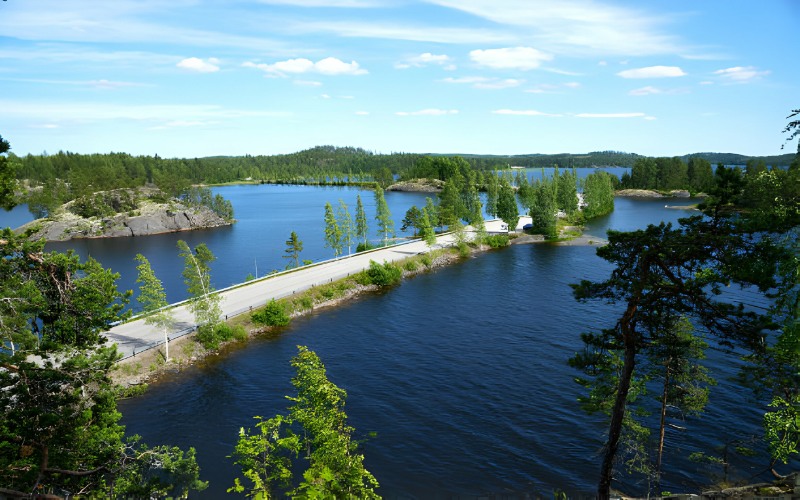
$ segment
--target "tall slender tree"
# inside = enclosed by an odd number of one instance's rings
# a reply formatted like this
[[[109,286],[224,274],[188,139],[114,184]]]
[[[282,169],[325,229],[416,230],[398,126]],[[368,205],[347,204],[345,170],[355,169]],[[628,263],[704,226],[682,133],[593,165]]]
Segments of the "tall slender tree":
[[[165,352],[165,361],[169,363],[169,329],[175,325],[175,319],[171,310],[167,308],[168,304],[161,280],[157,278],[147,258],[143,254],[138,254],[134,257],[139,264],[137,268],[138,276],[136,282],[140,284],[140,292],[137,300],[142,307],[142,311],[145,315],[145,323],[161,328],[164,334]]]
[[[351,249],[353,242],[356,238],[353,220],[349,212],[347,205],[340,198],[336,217],[337,223],[341,232],[341,238],[342,246],[347,247],[348,255],[351,253]]]
[[[189,302],[189,308],[195,316],[195,321],[199,329],[207,331],[212,330],[219,324],[222,312],[221,307],[221,297],[215,291],[211,283],[210,266],[216,258],[204,243],[196,246],[194,252],[184,240],[178,240],[179,256],[184,260],[184,269],[182,273],[190,297]]]
[[[355,230],[356,237],[363,240],[364,245],[367,245],[368,227],[367,219],[362,200],[361,200],[360,193],[357,197],[355,220],[356,221]]]
[[[379,187],[375,189],[376,214],[375,218],[378,224],[378,233],[382,238],[385,246],[387,243],[389,238],[394,236],[394,222],[391,217],[391,214],[382,189]]]
[[[338,258],[342,251],[342,232],[330,203],[326,201],[325,208],[325,213],[324,217],[325,223],[325,246],[332,249],[334,252],[334,258]]]
[[[295,268],[300,266],[299,254],[303,249],[303,243],[299,238],[296,232],[292,231],[288,240],[285,241],[286,247],[283,258],[291,260],[287,266],[287,269]]]

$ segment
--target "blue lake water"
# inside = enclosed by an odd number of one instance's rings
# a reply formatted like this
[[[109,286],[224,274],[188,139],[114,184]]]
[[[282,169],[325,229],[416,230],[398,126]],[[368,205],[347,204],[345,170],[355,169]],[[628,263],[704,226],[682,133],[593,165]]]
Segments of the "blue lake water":
[[[611,269],[590,247],[561,247],[543,244],[517,246],[481,254],[435,272],[423,274],[394,287],[294,321],[279,337],[256,339],[243,348],[235,348],[154,384],[145,396],[120,403],[124,423],[147,442],[196,447],[203,477],[212,485],[196,497],[214,499],[224,497],[236,471],[229,459],[240,426],[251,426],[255,415],[269,417],[286,410],[292,372],[289,362],[298,345],[307,345],[323,359],[330,379],[348,392],[347,413],[360,438],[375,432],[364,444],[365,464],[381,483],[380,493],[388,498],[434,498],[515,497],[527,494],[550,497],[556,489],[592,497],[605,430],[602,417],[584,415],[575,401],[581,393],[565,360],[582,348],[579,333],[612,325],[618,311],[604,303],[576,303],[568,285],[583,279],[603,279]],[[375,240],[373,194],[356,189],[285,186],[234,186],[214,189],[232,200],[239,223],[229,228],[139,238],[77,241],[47,245],[52,249],[75,249],[80,255],[91,255],[122,274],[121,288],[134,288],[136,252],[147,255],[173,301],[185,297],[175,243],[181,238],[193,245],[205,242],[218,257],[212,272],[218,288],[241,281],[248,273],[259,274],[285,266],[282,256],[289,233],[295,230],[306,245],[301,258],[320,260],[333,256],[323,245],[323,206],[326,201],[336,204],[341,197],[355,213],[355,196],[360,193],[370,218],[372,236]],[[663,490],[692,491],[713,481],[721,468],[689,462],[688,454],[759,434],[762,409],[730,381],[738,365],[721,351],[711,350],[708,364],[720,384],[713,389],[706,416],[679,422],[687,431],[668,431]],[[666,208],[664,200],[616,199],[616,211],[587,225],[586,233],[601,238],[608,228],[628,230],[665,220],[673,222],[691,212]],[[766,456],[733,460],[731,470],[735,478],[765,477]],[[408,206],[424,204],[424,194],[386,193],[397,227]],[[616,485],[634,494],[645,491],[640,479],[620,472]],[[755,294],[749,299],[755,308],[763,305]],[[669,200],[668,204],[690,204],[692,200]]]

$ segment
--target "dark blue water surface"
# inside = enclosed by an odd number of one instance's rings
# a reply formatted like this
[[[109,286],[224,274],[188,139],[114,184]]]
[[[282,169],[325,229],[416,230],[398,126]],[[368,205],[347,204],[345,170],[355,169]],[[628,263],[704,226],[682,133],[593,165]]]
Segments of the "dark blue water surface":
[[[302,344],[317,352],[326,366],[330,380],[348,391],[346,411],[360,438],[377,433],[364,443],[365,465],[381,483],[380,493],[389,498],[469,498],[488,495],[516,497],[525,493],[550,497],[556,489],[591,497],[599,469],[599,453],[606,436],[603,418],[584,414],[575,402],[581,391],[565,361],[582,348],[579,333],[613,325],[619,310],[601,302],[577,303],[568,284],[607,276],[611,268],[595,255],[595,247],[563,247],[541,244],[516,246],[480,254],[451,266],[418,276],[384,292],[365,295],[347,304],[298,319],[278,337],[256,339],[161,380],[141,397],[119,404],[129,432],[141,434],[147,443],[196,447],[203,478],[210,481],[210,488],[196,498],[224,498],[236,472],[229,458],[241,427],[252,427],[254,415],[269,417],[285,411],[293,373],[288,362]],[[136,252],[147,254],[173,301],[185,297],[175,243],[181,238],[194,245],[205,242],[218,257],[212,272],[217,288],[241,281],[249,273],[260,275],[286,265],[282,256],[289,233],[295,230],[306,245],[301,258],[320,260],[333,256],[323,245],[323,205],[343,198],[354,214],[356,193],[362,194],[375,240],[373,193],[356,189],[285,186],[233,186],[214,189],[232,200],[239,222],[230,228],[127,239],[88,240],[48,245],[53,249],[75,249],[82,255],[91,255],[122,274],[121,288],[134,288]],[[712,348],[707,364],[718,381],[704,417],[677,421],[686,431],[668,431],[663,490],[692,491],[721,475],[721,468],[689,462],[688,454],[759,434],[762,408],[730,380],[739,367],[734,358]],[[616,211],[589,224],[585,232],[600,239],[608,228],[630,230],[692,214],[663,206],[693,202],[616,198]],[[732,460],[732,478],[764,477],[764,453],[755,458]],[[424,194],[386,193],[397,226],[408,206],[424,204]],[[635,495],[647,491],[640,478],[621,472],[614,484]],[[754,308],[765,306],[757,293],[734,291]]]

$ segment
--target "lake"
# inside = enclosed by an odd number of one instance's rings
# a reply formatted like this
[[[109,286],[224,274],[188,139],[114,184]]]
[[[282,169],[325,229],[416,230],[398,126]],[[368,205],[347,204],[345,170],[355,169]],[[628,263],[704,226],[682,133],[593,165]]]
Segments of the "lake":
[[[516,246],[480,254],[454,265],[409,279],[400,285],[294,321],[279,337],[255,339],[244,348],[234,348],[154,384],[145,396],[119,403],[125,425],[149,443],[194,446],[209,489],[195,497],[213,499],[223,497],[236,472],[229,458],[240,427],[252,427],[254,415],[269,417],[286,410],[292,372],[289,362],[298,345],[306,345],[320,356],[332,381],[349,392],[346,410],[359,439],[374,431],[377,435],[364,441],[365,465],[381,483],[380,494],[387,498],[450,498],[550,496],[557,490],[591,497],[599,468],[599,452],[606,435],[602,417],[585,415],[576,404],[581,391],[565,361],[582,347],[579,333],[612,325],[618,311],[605,303],[576,303],[568,284],[607,276],[611,268],[595,255],[595,247],[564,247],[540,244]],[[82,240],[48,245],[48,249],[74,249],[82,256],[90,255],[121,274],[120,288],[135,288],[135,253],[146,254],[173,301],[185,297],[175,242],[182,238],[192,246],[205,242],[218,258],[211,272],[217,289],[286,265],[282,256],[289,233],[296,230],[305,247],[300,257],[319,261],[333,256],[323,245],[323,206],[343,199],[355,213],[355,197],[360,193],[369,217],[372,237],[377,240],[372,192],[351,188],[262,185],[213,188],[233,202],[238,223],[229,228],[128,239]],[[689,462],[688,454],[761,434],[761,408],[729,380],[738,367],[725,353],[711,349],[707,364],[718,381],[704,417],[677,421],[686,431],[668,431],[663,490],[695,491],[721,474],[721,468]],[[663,220],[674,221],[690,212],[664,208],[665,201],[617,198],[614,213],[590,222],[585,232],[600,239],[608,228],[630,230]],[[386,193],[397,229],[407,207],[424,205],[424,194]],[[764,454],[756,458],[733,458],[731,472],[735,478],[764,478]],[[616,485],[634,494],[645,491],[640,479],[620,472]],[[741,292],[752,307],[764,307],[760,297]],[[668,200],[669,204],[690,204],[693,200]]]

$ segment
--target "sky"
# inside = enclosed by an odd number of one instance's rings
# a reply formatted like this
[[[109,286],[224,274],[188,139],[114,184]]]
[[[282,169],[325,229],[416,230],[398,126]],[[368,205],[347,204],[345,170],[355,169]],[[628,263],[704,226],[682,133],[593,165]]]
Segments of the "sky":
[[[800,107],[800,61],[797,49],[800,14],[799,0],[625,0],[26,0],[0,1],[0,132],[16,154],[121,152],[168,157],[290,153],[319,145],[354,146],[378,153],[394,152],[484,154],[577,153],[612,150],[660,157],[713,151],[765,156],[795,151],[794,144],[781,151],[788,113]]]

